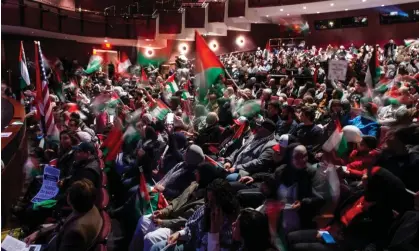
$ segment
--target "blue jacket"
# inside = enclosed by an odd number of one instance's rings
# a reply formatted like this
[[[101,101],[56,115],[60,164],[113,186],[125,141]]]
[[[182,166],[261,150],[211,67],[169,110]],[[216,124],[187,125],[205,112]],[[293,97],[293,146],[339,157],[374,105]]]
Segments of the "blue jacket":
[[[362,115],[360,115],[358,116],[351,120],[350,119],[348,125],[353,125],[360,129],[360,130],[364,136],[365,135],[373,136],[377,138],[378,138],[379,134],[378,136],[379,125],[378,123],[372,120],[365,117],[362,117]]]

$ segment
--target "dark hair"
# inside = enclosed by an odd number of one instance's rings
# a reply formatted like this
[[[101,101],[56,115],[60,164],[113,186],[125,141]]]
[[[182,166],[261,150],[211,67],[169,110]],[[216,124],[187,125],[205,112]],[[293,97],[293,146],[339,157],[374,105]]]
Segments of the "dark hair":
[[[72,117],[69,121],[69,125],[71,122],[74,122],[76,126],[79,126],[80,124],[80,120],[73,118]]]
[[[223,179],[217,178],[210,183],[207,188],[207,193],[212,192],[215,198],[217,206],[221,209],[224,214],[228,216],[233,216],[238,214],[240,208],[239,203],[236,197],[233,193],[233,189],[227,180]],[[211,224],[211,208],[207,207],[205,208],[204,217],[202,223],[202,228],[204,232],[209,232]],[[207,200],[207,196],[205,196],[205,200]]]
[[[307,106],[303,106],[301,110],[302,114],[304,114],[304,116],[308,118],[311,122],[313,122],[315,118],[315,109],[311,108],[313,107]]]
[[[86,179],[82,179],[73,183],[68,190],[68,195],[69,201],[74,210],[80,213],[84,213],[89,211],[94,205],[96,197],[96,190],[93,184],[90,180]]]
[[[157,140],[158,136],[156,132],[153,127],[149,126],[148,125],[145,129],[145,139],[148,140],[153,140],[153,141]]]
[[[81,118],[79,114],[75,112],[73,112],[70,114],[70,118],[73,119],[80,120]]]
[[[267,216],[260,212],[253,209],[246,208],[242,210],[238,218],[239,222],[240,232],[241,237],[244,243],[244,249],[248,251],[261,251],[269,249],[275,249],[271,242],[270,234],[269,229],[269,222]]]
[[[199,173],[200,179],[198,183],[200,188],[204,188],[206,187],[217,178],[224,179],[225,179],[226,176],[225,171],[215,167],[211,164],[206,162],[203,163],[199,164],[197,168],[197,172]]]
[[[75,146],[73,145],[78,145],[80,142],[80,138],[77,133],[74,132],[69,130],[62,130],[64,131],[60,132],[60,138],[64,135],[68,135],[70,137],[72,145]]]

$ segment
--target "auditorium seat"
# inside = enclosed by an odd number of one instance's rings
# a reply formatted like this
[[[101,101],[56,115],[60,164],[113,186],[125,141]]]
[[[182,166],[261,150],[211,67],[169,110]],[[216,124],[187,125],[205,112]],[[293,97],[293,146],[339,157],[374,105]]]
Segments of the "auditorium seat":
[[[108,181],[106,173],[102,171],[101,173],[102,187],[104,188],[108,187],[107,186]]]
[[[112,227],[111,220],[111,219],[109,215],[106,211],[102,211],[100,212],[103,222],[103,224],[100,232],[96,242],[100,247],[101,243],[106,249],[106,243],[109,235],[111,231],[111,225]]]
[[[109,195],[106,189],[102,187],[99,192],[98,197],[96,201],[96,206],[99,208],[97,209],[104,210],[108,205],[110,200]]]
[[[94,251],[107,251],[107,246],[104,244],[101,244],[97,245],[94,249]]]
[[[287,98],[287,104],[290,106],[292,106],[294,102],[294,98]]]

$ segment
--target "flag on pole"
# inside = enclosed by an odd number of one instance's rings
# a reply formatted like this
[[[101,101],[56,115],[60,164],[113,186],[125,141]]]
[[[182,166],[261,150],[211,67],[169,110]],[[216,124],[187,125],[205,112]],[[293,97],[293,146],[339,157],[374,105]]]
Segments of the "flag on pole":
[[[107,138],[104,141],[101,146],[103,150],[103,152],[105,164],[107,166],[106,171],[108,171],[113,165],[115,161],[118,154],[120,153],[123,142],[123,132],[121,127],[122,126],[117,123],[112,129],[109,133]]]
[[[149,110],[152,117],[156,118],[159,120],[163,120],[169,112],[171,112],[170,108],[160,100],[155,100],[157,101],[153,104],[150,104],[150,110]]]
[[[345,155],[346,154],[348,150],[348,146],[346,138],[344,136],[341,124],[340,124],[339,120],[336,120],[336,128],[335,130],[326,142],[323,144],[322,149],[327,152],[329,152],[336,151],[337,155],[337,156],[341,157]]]
[[[210,88],[216,84],[220,76],[225,74],[223,65],[222,64],[214,53],[209,47],[198,31],[195,31],[196,53],[196,76],[195,80],[199,89],[198,90],[198,98],[200,102],[206,102],[206,97]]]
[[[127,72],[128,68],[132,65],[129,58],[128,57],[124,52],[122,55],[121,62],[118,63],[118,70],[117,70],[119,74],[121,74]]]
[[[146,73],[145,72],[143,66],[141,69],[141,82],[149,81],[148,80],[148,78]]]
[[[380,74],[381,70],[379,65],[379,61],[377,51],[378,48],[374,48],[373,53],[372,51],[372,56],[369,62],[368,67],[365,78],[365,82],[370,90],[375,88],[375,85],[379,82],[380,78]]]
[[[44,60],[42,54],[41,46],[39,41],[35,41],[35,53],[36,75],[36,93],[37,111],[41,118],[41,125],[43,129],[44,134],[51,137],[55,139],[59,139],[59,133],[56,126],[52,112],[52,108],[50,98],[48,86],[48,81],[45,70],[44,65]]]
[[[102,57],[97,55],[92,55],[90,59],[87,67],[85,71],[84,69],[85,74],[91,74],[99,70],[102,64],[103,60],[103,58]]]
[[[25,52],[24,53],[23,41],[21,41],[19,58],[20,74],[20,88],[21,90],[30,85],[30,80],[27,66]]]
[[[271,51],[270,43],[269,39],[266,44],[265,48],[263,52],[263,58],[266,59],[268,58]]]
[[[175,74],[172,74],[166,81],[166,90],[171,93],[174,94],[179,90],[179,88],[175,80]]]

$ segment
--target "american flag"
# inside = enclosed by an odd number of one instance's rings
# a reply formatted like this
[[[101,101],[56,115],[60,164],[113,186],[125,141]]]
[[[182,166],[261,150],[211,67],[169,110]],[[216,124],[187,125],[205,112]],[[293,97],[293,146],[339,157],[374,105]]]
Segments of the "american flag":
[[[52,107],[49,93],[47,76],[45,70],[45,65],[44,58],[42,54],[40,43],[39,41],[35,41],[35,48],[36,82],[36,87],[37,111],[41,118],[41,125],[45,136],[58,137],[58,132],[57,128],[55,124],[54,117],[52,111]]]

